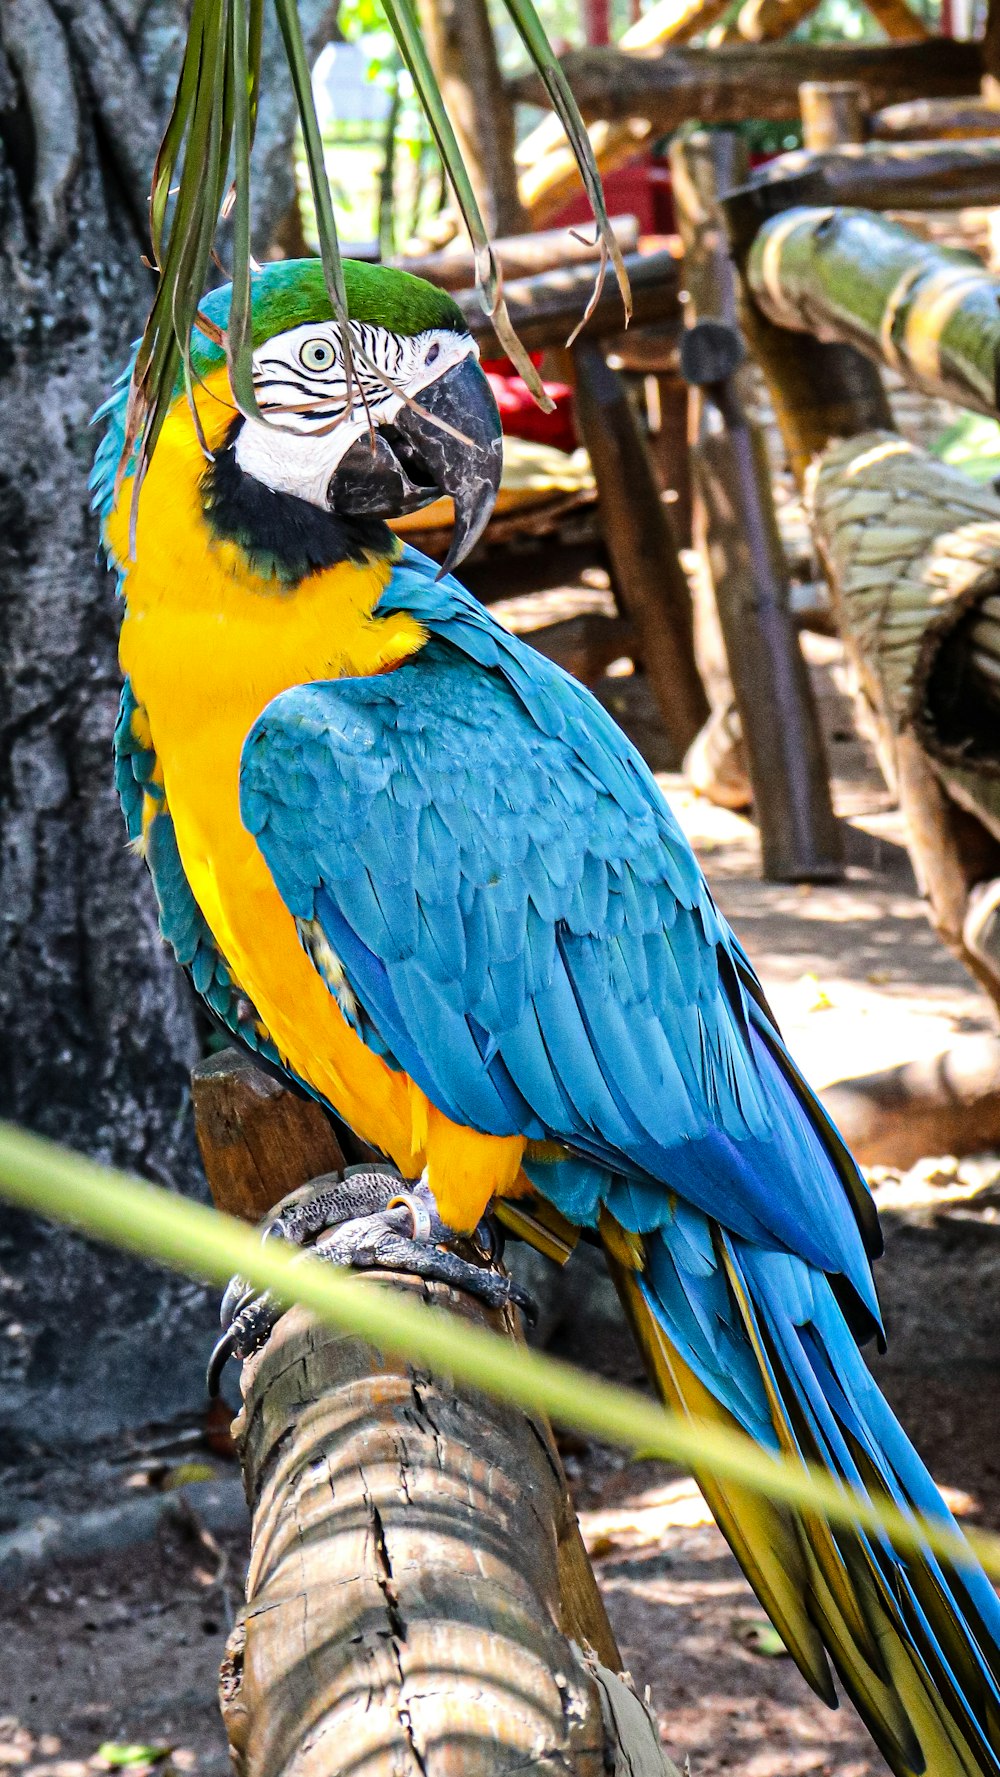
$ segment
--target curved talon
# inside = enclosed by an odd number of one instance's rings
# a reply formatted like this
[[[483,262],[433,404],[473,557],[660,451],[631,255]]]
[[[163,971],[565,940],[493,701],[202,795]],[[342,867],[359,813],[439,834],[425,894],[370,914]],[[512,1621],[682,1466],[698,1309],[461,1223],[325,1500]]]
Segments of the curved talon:
[[[347,1169],[342,1180],[331,1174],[291,1194],[272,1210],[261,1232],[263,1239],[280,1239],[311,1252],[318,1260],[363,1270],[398,1271],[465,1291],[494,1308],[516,1305],[532,1324],[538,1317],[535,1302],[517,1282],[495,1269],[503,1250],[502,1234],[491,1218],[483,1218],[473,1235],[488,1263],[474,1264],[452,1249],[453,1232],[442,1223],[433,1195],[424,1179],[407,1190],[396,1172],[369,1164]],[[222,1373],[229,1357],[248,1358],[264,1344],[284,1309],[269,1293],[258,1290],[238,1275],[226,1287],[219,1315],[224,1330],[211,1355],[206,1378],[210,1396],[218,1395]]]
[[[213,1347],[206,1370],[206,1387],[209,1398],[216,1399],[220,1391],[222,1374],[229,1359],[234,1354],[236,1345],[236,1333],[234,1325],[230,1325]]]

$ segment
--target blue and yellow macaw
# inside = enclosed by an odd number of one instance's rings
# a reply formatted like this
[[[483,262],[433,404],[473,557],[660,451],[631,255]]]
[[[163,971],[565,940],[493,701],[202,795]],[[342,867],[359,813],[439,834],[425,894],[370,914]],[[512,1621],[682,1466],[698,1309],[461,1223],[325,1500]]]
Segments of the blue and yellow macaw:
[[[754,974],[642,759],[585,689],[496,623],[454,578],[396,539],[385,521],[444,492],[455,498],[455,558],[485,524],[500,474],[500,426],[460,312],[446,295],[397,270],[346,266],[355,366],[351,383],[319,264],[304,260],[265,266],[253,279],[254,377],[262,418],[235,411],[221,347],[196,335],[194,398],[210,461],[179,388],[139,495],[134,554],[129,541],[130,479],[115,497],[127,377],[106,405],[95,482],[107,549],[121,576],[123,697],[116,741],[117,773],[129,834],[154,876],[163,933],[219,1021],[271,1064],[289,1073],[418,1184],[402,1199],[413,1250],[474,1229],[492,1202],[547,1206],[604,1241],[644,1353],[666,1401],[696,1415],[742,1428],[768,1449],[801,1453],[855,1486],[947,1521],[942,1499],[867,1371],[858,1344],[882,1333],[870,1262],[880,1249],[877,1219],[861,1174],[786,1051]],[[896,1773],[1000,1774],[1000,1604],[979,1568],[899,1555],[885,1537],[841,1530],[703,1474],[702,1486],[749,1579],[810,1684],[834,1705],[833,1665]],[[227,290],[202,305],[217,330],[227,325]],[[344,1236],[341,1257],[372,1251]]]

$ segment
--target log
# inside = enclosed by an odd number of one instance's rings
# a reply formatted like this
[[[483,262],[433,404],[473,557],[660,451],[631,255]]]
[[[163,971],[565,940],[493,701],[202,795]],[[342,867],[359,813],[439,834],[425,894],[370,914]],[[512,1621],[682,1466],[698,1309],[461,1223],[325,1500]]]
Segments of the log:
[[[794,207],[764,223],[756,235],[746,261],[746,277],[756,305],[774,325],[826,341],[852,345],[874,361],[895,370],[913,387],[989,414],[997,412],[1000,370],[1000,279],[988,274],[976,256],[920,241],[903,227],[866,210]]]
[[[660,496],[647,447],[621,377],[608,366],[598,345],[582,337],[572,349],[576,424],[590,456],[598,488],[599,514],[618,595],[639,640],[643,666],[653,690],[668,735],[681,759],[709,715],[709,706],[694,657],[690,595],[668,515]]]
[[[572,50],[562,61],[584,115],[591,124],[591,141],[604,174],[638,156],[659,135],[670,133],[693,118],[712,124],[738,123],[754,118],[794,122],[799,120],[799,85],[808,80],[849,80],[863,83],[871,106],[884,106],[928,93],[959,97],[978,90],[981,66],[977,45],[936,39],[933,43],[876,45],[776,44],[763,51],[744,45],[725,45],[714,49],[672,48],[630,54],[622,49]],[[533,226],[542,226],[581,190],[579,170],[567,145],[556,145],[523,168],[519,189]],[[510,83],[514,97],[528,104],[547,104],[543,87],[534,75],[525,75]]]
[[[192,1097],[199,1150],[216,1206],[256,1224],[273,1205],[314,1177],[342,1170],[346,1159],[331,1125],[320,1105],[264,1071],[244,1052],[229,1048],[200,1063],[192,1073]]]
[[[1000,135],[1000,105],[980,96],[963,100],[950,98],[917,98],[887,106],[873,113],[869,119],[869,135],[877,140],[898,142],[965,139]]]
[[[990,1035],[959,1037],[947,1052],[920,1058],[886,1070],[836,1081],[820,1093],[821,1101],[858,1161],[863,1166],[885,1165],[905,1170],[927,1155],[954,1155],[958,1157],[1000,1147],[1000,1038]]]
[[[522,279],[580,264],[592,265],[596,257],[593,242],[582,237],[579,228],[558,228],[531,234],[514,235],[494,240],[494,250],[504,279]],[[475,257],[467,245],[421,255],[398,255],[389,263],[450,291],[468,290],[476,285]],[[637,218],[628,214],[611,218],[612,230],[623,254],[632,255],[637,251],[639,234]]]
[[[597,265],[592,262],[506,284],[504,292],[511,321],[526,348],[533,351],[562,345],[580,322],[593,291]],[[668,250],[644,255],[627,255],[625,262],[632,287],[633,325],[656,324],[679,324],[680,265]],[[602,292],[580,338],[590,341],[620,333],[623,322],[622,299],[613,276],[606,278]],[[492,325],[475,291],[456,291],[455,298],[474,337],[489,348],[495,341]]]
[[[740,122],[752,118],[799,121],[799,86],[806,80],[858,81],[865,87],[872,110],[905,99],[931,95],[961,97],[978,91],[982,68],[978,44],[937,38],[924,43],[839,45],[779,42],[762,50],[749,45],[724,45],[716,49],[684,48],[633,54],[615,49],[575,49],[560,60],[586,121],[643,119],[661,134],[695,117],[707,124]],[[547,105],[544,86],[533,72],[509,82],[518,102]]]
[[[783,193],[787,204],[857,206],[872,210],[939,210],[1000,203],[1000,111],[996,112],[997,131],[992,139],[964,142],[851,143],[813,151],[808,148],[779,156],[753,173],[747,185],[763,194],[761,204],[775,200],[775,187],[794,182],[794,190]]]
[[[743,345],[733,328],[704,320],[684,335],[681,366],[713,402],[720,424],[704,428],[693,450],[697,484],[705,507],[707,551],[748,758],[755,817],[761,840],[763,873],[767,881],[831,881],[842,875],[843,851],[830,796],[829,778],[815,704],[791,612],[788,573],[773,504],[766,440],[747,420],[735,373]],[[710,362],[713,352],[699,349],[709,329],[733,339],[732,368]]]
[[[319,1325],[302,1309],[284,1315],[264,1348],[242,1368],[243,1407],[235,1426],[253,1524],[246,1602],[228,1642],[219,1684],[223,1715],[237,1777],[277,1777],[289,1767],[323,1777],[367,1767],[387,1777],[452,1777],[459,1771],[493,1777],[529,1762],[576,1777],[640,1770],[644,1777],[672,1777],[648,1712],[618,1675],[620,1659],[586,1555],[548,1424],[379,1354],[360,1340]],[[247,1215],[322,1172],[330,1156],[329,1133],[277,1094],[249,1061],[231,1050],[194,1070],[196,1120],[213,1198],[220,1208]],[[424,1294],[468,1320],[517,1336],[514,1319],[440,1286],[392,1276],[382,1285]],[[280,1158],[280,1181],[269,1194],[260,1169],[264,1153]],[[277,1122],[264,1138],[268,1105]]]
[[[554,194],[576,167],[562,127],[555,115],[549,115],[527,136],[518,148],[514,159],[521,174],[520,189],[521,199],[536,226],[559,206]],[[661,0],[623,32],[617,47],[624,52],[638,53],[669,42],[682,43],[720,18],[726,9],[727,0]],[[599,169],[606,173],[636,152],[629,127],[596,122],[589,131],[591,146]]]
[[[869,729],[874,729],[882,771],[905,811],[911,857],[937,932],[1000,1005],[1000,944],[994,924],[982,919],[1000,874],[1000,765],[998,705],[977,693],[968,673],[982,603],[1000,593],[1000,497],[889,433],[876,432],[838,444],[821,459],[812,479],[813,532],[827,572],[840,632],[855,670]]]
[[[566,1502],[561,1470],[546,1427],[470,1391],[381,1358],[361,1341],[319,1327],[297,1308],[280,1321],[263,1352],[243,1368],[243,1407],[235,1426],[254,1523],[246,1602],[223,1669],[223,1714],[238,1777],[275,1777],[293,1767],[305,1777],[327,1777],[364,1769],[391,1777],[502,1777],[525,1767],[586,1777],[638,1769],[668,1777],[654,1724],[638,1698],[565,1619],[557,1533]],[[478,1324],[493,1324],[468,1298],[452,1298],[447,1306]]]
[[[846,143],[863,143],[866,135],[866,103],[864,89],[856,82],[806,81],[801,85],[799,92],[804,148],[810,151],[819,151]]]

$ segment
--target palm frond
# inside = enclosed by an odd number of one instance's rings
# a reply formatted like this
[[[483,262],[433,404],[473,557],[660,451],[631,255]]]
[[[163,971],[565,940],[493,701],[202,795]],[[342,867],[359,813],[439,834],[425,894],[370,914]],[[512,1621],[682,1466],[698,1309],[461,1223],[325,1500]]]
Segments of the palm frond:
[[[139,492],[165,417],[179,383],[184,383],[198,425],[191,341],[198,317],[221,217],[232,209],[232,302],[224,343],[235,410],[259,418],[252,373],[250,154],[261,93],[263,9],[268,0],[194,0],[174,102],[153,171],[150,201],[150,237],[158,287],[135,359],[117,485],[133,473],[131,540],[133,549]],[[413,0],[382,0],[384,14],[423,108],[474,250],[478,287],[503,352],[513,361],[540,406],[550,407],[540,379],[512,326],[503,297],[500,269],[417,22]],[[349,399],[353,354],[341,252],[297,0],[273,0],[303,136],[323,267],[332,309],[342,329]],[[598,297],[608,259],[614,264],[628,319],[631,303],[627,275],[609,220],[590,140],[532,0],[504,1],[570,140],[595,217],[601,262],[595,291],[582,322]]]

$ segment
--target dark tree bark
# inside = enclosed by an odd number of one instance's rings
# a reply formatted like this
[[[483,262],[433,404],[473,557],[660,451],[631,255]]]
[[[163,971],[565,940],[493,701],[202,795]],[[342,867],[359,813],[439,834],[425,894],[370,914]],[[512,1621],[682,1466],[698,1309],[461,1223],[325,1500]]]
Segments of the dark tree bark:
[[[176,0],[0,0],[0,702],[0,1114],[179,1189],[202,1189],[189,1110],[189,1071],[200,1050],[196,1015],[188,987],[158,938],[152,891],[143,866],[128,854],[111,778],[111,741],[119,690],[115,582],[96,561],[97,533],[86,484],[95,441],[88,422],[140,329],[153,284],[142,264],[149,175],[182,47],[186,9]],[[8,1217],[0,1235],[0,1438],[77,1438],[195,1404],[210,1318],[204,1292],[23,1218]],[[275,81],[258,189],[258,248],[291,196],[291,157],[274,146],[290,139],[291,99]],[[180,1330],[157,1342],[171,1317]]]

